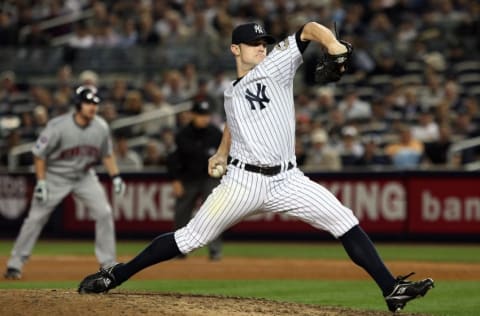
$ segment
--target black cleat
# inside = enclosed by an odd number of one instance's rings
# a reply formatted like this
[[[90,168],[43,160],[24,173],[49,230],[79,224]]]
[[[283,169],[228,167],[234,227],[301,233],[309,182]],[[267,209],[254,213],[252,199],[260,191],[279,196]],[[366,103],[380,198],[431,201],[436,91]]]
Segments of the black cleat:
[[[395,312],[402,310],[409,301],[419,297],[423,297],[430,289],[434,287],[434,281],[430,278],[415,282],[405,280],[409,277],[415,273],[411,273],[405,276],[401,276],[397,277],[395,285],[393,290],[390,295],[385,296],[385,300],[387,304],[390,311]]]
[[[101,268],[98,272],[93,274],[89,275],[82,280],[78,288],[78,293],[82,294],[99,293],[105,293],[119,285],[116,281],[116,279],[113,273],[114,269],[120,265],[124,264],[120,263],[105,269]]]
[[[5,279],[12,280],[20,280],[22,277],[21,271],[20,270],[15,268],[7,267],[7,269],[3,276],[4,276]]]

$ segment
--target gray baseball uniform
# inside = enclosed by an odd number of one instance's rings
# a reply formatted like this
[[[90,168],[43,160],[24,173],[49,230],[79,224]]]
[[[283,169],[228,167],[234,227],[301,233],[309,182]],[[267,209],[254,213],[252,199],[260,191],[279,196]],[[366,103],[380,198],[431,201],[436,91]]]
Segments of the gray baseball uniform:
[[[225,109],[231,136],[231,144],[230,151],[231,161],[221,183],[212,193],[201,207],[195,217],[183,228],[175,231],[175,239],[181,252],[187,253],[210,242],[225,230],[248,216],[261,212],[287,213],[316,227],[328,231],[337,238],[359,223],[351,210],[346,207],[330,192],[322,186],[310,180],[296,167],[295,148],[295,121],[293,95],[293,81],[295,73],[302,62],[302,55],[294,34],[280,42],[266,58],[246,75],[230,85],[225,92]],[[262,167],[278,169],[277,173],[266,176],[260,172]]]
[[[112,145],[108,125],[104,120],[97,116],[85,127],[78,126],[74,119],[74,113],[68,113],[51,120],[38,138],[32,151],[34,155],[45,160],[47,168],[46,175],[48,198],[46,202],[40,202],[33,198],[28,216],[22,226],[6,266],[20,270],[31,254],[33,248],[42,230],[54,208],[70,193],[86,205],[96,222],[95,227],[95,254],[101,266],[110,266],[116,262],[115,238],[113,215],[106,194],[95,173],[91,167],[104,157],[112,154]]]

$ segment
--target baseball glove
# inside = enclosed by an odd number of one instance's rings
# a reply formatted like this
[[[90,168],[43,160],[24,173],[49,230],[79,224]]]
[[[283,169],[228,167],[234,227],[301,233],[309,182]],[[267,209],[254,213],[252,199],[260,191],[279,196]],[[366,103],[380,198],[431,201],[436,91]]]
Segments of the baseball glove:
[[[347,52],[340,54],[333,55],[326,53],[324,55],[317,65],[315,69],[315,81],[320,84],[326,84],[331,82],[335,82],[339,80],[345,71],[348,62],[352,54],[353,50],[353,46],[348,42],[341,40],[339,41],[347,48]]]

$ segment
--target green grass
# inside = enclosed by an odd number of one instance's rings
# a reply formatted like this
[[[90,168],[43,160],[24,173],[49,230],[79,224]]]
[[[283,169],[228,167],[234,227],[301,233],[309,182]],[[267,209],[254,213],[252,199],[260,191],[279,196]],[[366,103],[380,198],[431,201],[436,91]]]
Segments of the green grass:
[[[316,259],[348,259],[344,250],[338,242],[330,242],[314,243],[310,242],[298,243],[289,243],[283,242],[279,243],[257,242],[248,243],[242,242],[230,242],[225,244],[224,249],[225,256],[235,256],[259,258],[293,258]],[[480,244],[456,244],[452,245],[432,244],[414,244],[378,243],[376,248],[384,260],[411,260],[418,261],[453,262],[480,263]],[[39,241],[34,248],[33,254],[50,255],[62,254],[69,255],[86,255],[91,256],[93,252],[93,241]],[[151,241],[118,241],[117,246],[117,251],[120,256],[133,256],[142,250]],[[8,255],[12,246],[12,241],[2,240],[0,244],[0,255]],[[193,256],[202,256],[206,255],[206,248],[194,251]]]
[[[124,284],[118,291],[146,291],[186,293],[265,298],[273,300],[346,307],[373,310],[385,310],[385,306],[378,289],[372,281],[335,281],[313,280],[155,280],[143,281],[133,278]],[[477,315],[479,310],[478,295],[480,288],[480,281],[436,281],[436,287],[425,298],[409,303],[407,311],[422,313],[438,316],[470,316]],[[235,256],[263,258],[322,258],[340,259],[348,258],[339,243],[265,243],[261,242],[243,243],[228,242],[224,247],[224,256]],[[480,245],[472,245],[378,244],[377,249],[385,260],[408,260],[442,262],[461,262],[480,264]],[[34,254],[45,255],[85,255],[92,256],[93,246],[91,241],[71,242],[41,241],[35,247]],[[1,281],[0,289],[25,288],[52,288],[75,289],[79,282],[9,282]],[[147,246],[150,241],[138,241],[132,242],[118,241],[118,253],[122,256],[133,256]],[[0,256],[8,255],[13,241],[0,241]],[[200,249],[191,254],[195,256],[206,256],[206,249]]]

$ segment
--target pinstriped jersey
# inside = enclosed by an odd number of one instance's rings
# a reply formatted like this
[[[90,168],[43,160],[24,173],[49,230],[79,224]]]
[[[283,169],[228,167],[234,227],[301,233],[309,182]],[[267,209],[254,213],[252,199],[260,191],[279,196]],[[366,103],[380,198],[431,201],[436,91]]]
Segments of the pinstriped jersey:
[[[246,163],[265,166],[280,165],[283,161],[295,161],[295,124],[293,82],[296,71],[303,61],[301,53],[297,45],[295,35],[291,35],[277,44],[261,63],[256,66],[236,83],[232,82],[225,92],[225,108],[227,120],[231,135],[230,155]]]
[[[82,127],[76,124],[74,120],[74,113],[66,113],[50,121],[40,135],[35,144],[32,150],[33,154],[46,160],[47,167],[47,171],[67,177],[76,177],[80,176],[90,169],[93,165],[97,164],[101,158],[112,154],[112,146],[109,128],[106,122],[101,118],[97,116],[86,126]]]

